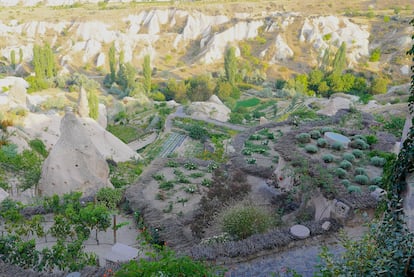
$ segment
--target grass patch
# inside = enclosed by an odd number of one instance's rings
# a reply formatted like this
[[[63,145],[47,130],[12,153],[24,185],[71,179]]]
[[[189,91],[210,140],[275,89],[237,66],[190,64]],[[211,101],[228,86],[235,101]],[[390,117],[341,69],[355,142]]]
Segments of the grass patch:
[[[260,99],[254,97],[245,100],[241,100],[236,103],[235,110],[236,110],[241,107],[247,108],[256,106],[257,105],[260,103]]]
[[[129,143],[137,139],[138,139],[138,133],[136,129],[136,128],[130,126],[120,125],[108,125],[107,130],[113,134],[115,136],[125,143]]]

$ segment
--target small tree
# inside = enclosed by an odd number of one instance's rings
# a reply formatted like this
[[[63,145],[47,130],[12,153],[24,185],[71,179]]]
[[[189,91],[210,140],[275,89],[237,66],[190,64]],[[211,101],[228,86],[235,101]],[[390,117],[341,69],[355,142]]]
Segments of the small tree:
[[[226,76],[227,81],[233,86],[235,85],[235,80],[237,72],[237,62],[235,52],[235,47],[230,47],[226,52],[224,60],[224,64]]]
[[[378,94],[382,94],[386,93],[387,89],[387,86],[389,82],[387,79],[383,78],[377,78],[373,80],[370,90],[372,95],[373,93],[374,95]]]
[[[150,62],[150,57],[149,55],[145,55],[143,65],[143,73],[144,79],[143,83],[145,91],[148,95],[151,91],[151,76],[152,72]]]
[[[344,42],[343,41],[340,47],[335,55],[333,62],[333,74],[341,74],[346,67],[346,43]]]
[[[115,52],[115,48],[114,43],[109,49],[109,55],[108,53],[109,58],[109,62],[110,72],[111,83],[116,81],[116,69]]]
[[[97,120],[99,115],[99,101],[96,92],[91,90],[91,91],[88,92],[88,97],[89,113],[89,117],[94,119]]]
[[[11,65],[14,70],[16,66],[16,55],[15,50],[12,50],[10,53],[10,55]]]

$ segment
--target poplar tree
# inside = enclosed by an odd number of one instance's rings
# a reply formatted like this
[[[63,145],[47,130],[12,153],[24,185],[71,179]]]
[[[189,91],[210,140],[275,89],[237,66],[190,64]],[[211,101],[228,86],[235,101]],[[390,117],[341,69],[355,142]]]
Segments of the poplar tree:
[[[16,65],[16,55],[15,50],[12,50],[10,54],[11,64],[12,68],[15,69]]]
[[[143,73],[144,79],[143,83],[144,87],[146,93],[149,94],[151,90],[151,74],[152,72],[150,64],[150,57],[149,55],[145,55],[144,57],[143,68]]]
[[[237,70],[237,62],[235,52],[235,47],[230,47],[226,52],[224,60],[224,64],[226,77],[227,81],[233,86],[235,85],[235,81]]]
[[[110,72],[111,83],[115,81],[116,75],[116,69],[115,52],[115,48],[114,43],[109,49],[109,55],[108,53],[109,58],[109,62]]]
[[[333,62],[333,74],[340,74],[343,72],[346,67],[346,43],[344,42],[343,41],[340,47],[336,53]]]

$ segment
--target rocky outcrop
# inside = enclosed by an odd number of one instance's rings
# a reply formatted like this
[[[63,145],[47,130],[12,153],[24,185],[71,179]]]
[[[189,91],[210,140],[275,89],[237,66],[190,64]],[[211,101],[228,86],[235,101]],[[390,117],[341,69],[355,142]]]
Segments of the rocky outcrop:
[[[28,87],[28,83],[24,79],[17,77],[12,77],[10,76],[0,80],[0,110],[6,110],[12,108],[19,107],[26,108],[27,97],[26,88]]]
[[[224,105],[221,101],[216,95],[212,95],[208,101],[204,102],[194,102],[188,107],[188,111],[193,117],[206,118],[211,118],[220,121],[225,122],[229,119],[229,115],[231,111],[228,107]]]
[[[39,191],[41,195],[51,195],[56,194],[60,195],[74,191],[80,191],[85,195],[89,195],[104,187],[113,187],[108,179],[109,171],[108,165],[104,157],[97,148],[87,134],[82,124],[76,116],[71,112],[67,112],[61,121],[60,130],[60,136],[55,146],[53,147],[43,165],[42,170],[41,178],[39,182]]]
[[[89,108],[87,94],[86,90],[82,87],[80,89],[78,100],[78,113],[80,117],[89,117]]]
[[[261,56],[264,57],[270,53],[268,52],[272,52],[270,57],[269,58],[269,62],[273,64],[277,62],[284,61],[288,59],[293,57],[294,53],[293,51],[284,40],[280,34],[278,34],[275,40],[273,45],[269,48],[268,48],[261,52]]]

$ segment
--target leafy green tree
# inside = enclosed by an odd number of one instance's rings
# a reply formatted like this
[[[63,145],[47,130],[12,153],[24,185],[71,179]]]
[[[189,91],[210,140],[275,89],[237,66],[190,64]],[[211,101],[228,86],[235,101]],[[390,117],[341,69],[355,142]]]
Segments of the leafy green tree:
[[[115,47],[113,43],[112,45],[109,49],[109,55],[108,53],[109,59],[110,75],[111,83],[116,81],[116,68],[115,51]]]
[[[326,80],[331,92],[343,92],[344,90],[344,83],[341,75],[333,73],[329,75]]]
[[[333,62],[333,69],[332,73],[335,74],[341,74],[345,69],[347,64],[346,63],[346,44],[347,43],[343,42],[342,43],[335,55]]]
[[[95,91],[91,90],[88,92],[88,96],[89,114],[90,118],[97,120],[99,115],[99,100],[97,95]]]
[[[95,238],[99,246],[98,231],[104,231],[111,226],[111,220],[110,211],[103,205],[95,205],[91,203],[86,206],[86,207],[81,209],[79,215],[80,219],[84,224],[86,226],[91,230],[95,229],[96,233]]]
[[[235,85],[235,81],[237,72],[237,61],[235,53],[236,50],[235,47],[231,47],[226,51],[224,59],[224,64],[226,76],[227,81],[233,86]]]
[[[323,80],[324,78],[324,74],[322,70],[317,69],[310,71],[308,78],[308,88],[316,92],[318,91],[318,88],[320,84]]]
[[[329,95],[330,88],[327,83],[326,81],[322,81],[319,85],[317,90],[321,95],[325,97]]]
[[[178,102],[183,104],[186,100],[186,93],[187,89],[186,85],[184,81],[177,81],[176,79],[170,78],[167,83],[167,88],[165,94],[167,99],[173,99]]]
[[[233,86],[228,82],[219,82],[216,87],[215,92],[215,93],[222,101],[226,101],[229,97],[231,97],[233,90]]]
[[[379,77],[377,78],[375,78],[372,83],[370,89],[371,94],[375,94],[373,95],[379,94],[383,94],[387,92],[387,86],[389,82],[388,79],[387,79]]]
[[[187,97],[192,101],[205,101],[209,99],[213,93],[214,91],[215,85],[212,80],[210,76],[206,75],[203,75],[199,76],[193,77],[187,80]]]
[[[148,95],[151,91],[151,76],[152,72],[150,62],[150,57],[149,55],[145,55],[144,57],[143,68],[143,73],[144,79],[143,83],[145,91]]]
[[[380,60],[381,56],[381,52],[380,48],[375,48],[372,52],[369,59],[370,62],[376,62]]]
[[[10,53],[10,55],[11,65],[14,70],[16,66],[16,55],[15,50],[12,50]]]
[[[127,64],[121,64],[117,75],[117,82],[121,87],[126,94],[129,95],[129,93],[133,91],[136,86],[136,80],[135,82],[136,75],[136,71],[134,67],[129,63],[125,63]]]
[[[366,93],[368,89],[367,83],[365,78],[361,77],[356,77],[354,83],[354,84],[351,90],[356,93]]]
[[[346,92],[350,92],[354,86],[355,80],[356,79],[354,75],[350,73],[345,73],[347,74],[343,74],[341,78],[342,78],[343,84],[343,91]]]

